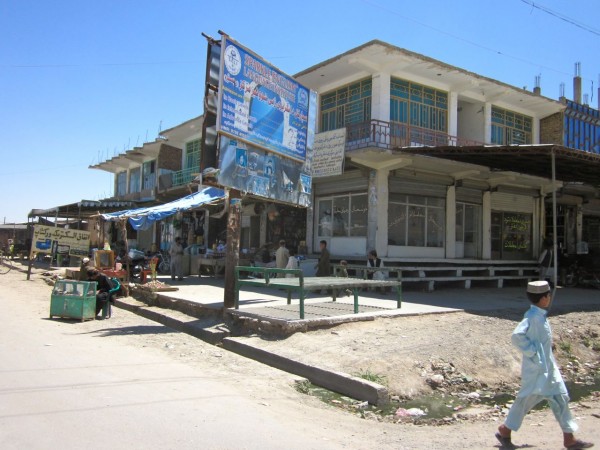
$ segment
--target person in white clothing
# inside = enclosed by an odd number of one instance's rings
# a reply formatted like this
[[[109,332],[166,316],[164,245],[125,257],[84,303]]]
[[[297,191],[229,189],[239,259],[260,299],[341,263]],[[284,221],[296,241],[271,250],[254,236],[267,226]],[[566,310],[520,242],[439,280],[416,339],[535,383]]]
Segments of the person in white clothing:
[[[289,257],[285,269],[299,269],[299,263],[297,257],[296,259],[296,254],[294,250],[292,249],[293,250],[289,250]],[[291,278],[295,277],[294,275],[290,274],[286,274],[286,278]]]
[[[275,257],[276,261],[276,267],[279,269],[285,269],[289,259],[290,255],[289,251],[286,247],[286,243],[285,240],[279,240],[279,247],[276,253]],[[283,277],[283,274],[279,273],[277,277]]]

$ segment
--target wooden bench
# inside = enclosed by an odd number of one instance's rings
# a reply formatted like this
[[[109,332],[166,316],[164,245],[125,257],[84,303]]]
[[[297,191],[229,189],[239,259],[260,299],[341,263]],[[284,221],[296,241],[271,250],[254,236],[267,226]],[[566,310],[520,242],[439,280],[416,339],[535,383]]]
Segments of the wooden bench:
[[[498,288],[503,288],[505,280],[523,280],[530,281],[537,278],[537,266],[526,265],[522,266],[509,265],[505,266],[499,265],[459,265],[451,266],[447,265],[441,266],[430,265],[424,266],[391,266],[372,268],[362,265],[350,265],[342,266],[337,263],[334,267],[334,273],[338,273],[344,267],[357,278],[367,279],[369,273],[380,271],[387,272],[387,279],[394,279],[390,274],[396,274],[396,279],[405,282],[417,282],[426,283],[428,292],[434,290],[436,282],[462,282],[465,289],[469,289],[473,282],[484,281],[495,281]]]
[[[396,288],[397,308],[401,308],[402,294],[401,290],[402,282],[398,280],[391,280],[387,281],[340,277],[305,277],[301,269],[283,269],[260,267],[235,266],[235,298],[234,305],[235,309],[239,309],[239,289],[246,286],[273,288],[287,291],[287,304],[291,304],[291,298],[292,292],[298,292],[300,303],[300,319],[304,319],[304,304],[306,292],[326,290],[331,293],[332,299],[336,301],[338,293],[347,289],[353,291],[354,301],[354,313],[359,313],[358,293],[361,289],[370,288]],[[240,274],[250,272],[261,274],[263,278],[242,278]],[[287,274],[292,275],[294,278],[285,278]]]

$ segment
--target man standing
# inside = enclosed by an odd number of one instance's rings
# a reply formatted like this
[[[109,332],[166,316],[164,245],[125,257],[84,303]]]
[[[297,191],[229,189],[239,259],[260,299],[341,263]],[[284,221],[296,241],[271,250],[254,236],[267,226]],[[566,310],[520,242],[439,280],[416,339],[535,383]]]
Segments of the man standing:
[[[578,428],[570,412],[568,403],[569,399],[568,392],[552,352],[552,335],[549,323],[547,319],[548,308],[551,301],[551,290],[547,281],[534,281],[527,284],[527,296],[532,304],[529,310],[525,313],[524,318],[516,327],[512,335],[512,343],[523,353],[522,369],[521,373],[522,385],[504,423],[498,427],[496,437],[501,444],[503,448],[516,448],[511,440],[511,431],[518,431],[526,414],[537,404],[544,400],[547,401],[558,422],[563,433],[563,444],[568,449],[578,449],[591,448],[593,444],[575,438],[574,433]]]
[[[181,243],[181,237],[176,237],[174,242],[171,246],[169,250],[169,254],[171,259],[170,263],[170,267],[171,277],[173,281],[177,277],[180,282],[183,278],[182,264],[183,256],[183,247]]]
[[[285,247],[286,243],[285,240],[279,240],[279,247],[276,253],[276,268],[281,269],[285,269],[287,264],[289,260],[289,255],[290,257],[289,250]],[[277,277],[283,277],[283,274],[279,273]]]
[[[324,240],[320,240],[320,249],[321,253],[318,262],[316,266],[316,277],[327,277],[331,275],[330,258],[330,254],[327,248],[327,242]]]

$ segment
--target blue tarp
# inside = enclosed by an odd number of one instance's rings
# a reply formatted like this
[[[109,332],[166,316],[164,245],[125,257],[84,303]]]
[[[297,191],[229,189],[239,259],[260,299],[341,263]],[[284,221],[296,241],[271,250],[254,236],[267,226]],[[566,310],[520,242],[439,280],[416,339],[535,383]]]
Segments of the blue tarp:
[[[207,187],[200,191],[168,203],[151,207],[146,207],[103,214],[100,215],[106,220],[115,221],[123,219],[128,219],[132,227],[136,230],[147,230],[157,221],[175,214],[180,211],[185,211],[205,205],[220,202],[225,196],[225,192],[220,189],[212,187]]]

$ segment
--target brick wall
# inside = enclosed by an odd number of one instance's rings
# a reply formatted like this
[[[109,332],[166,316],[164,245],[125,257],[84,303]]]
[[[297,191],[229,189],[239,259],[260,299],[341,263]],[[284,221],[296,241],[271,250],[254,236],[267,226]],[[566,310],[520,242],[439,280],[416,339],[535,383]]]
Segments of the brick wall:
[[[563,113],[559,112],[540,120],[540,144],[550,144],[563,145]]]
[[[177,171],[182,169],[182,149],[165,144],[162,144],[158,157],[158,161],[157,162],[158,168],[162,168]]]

